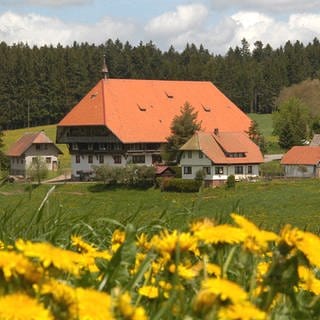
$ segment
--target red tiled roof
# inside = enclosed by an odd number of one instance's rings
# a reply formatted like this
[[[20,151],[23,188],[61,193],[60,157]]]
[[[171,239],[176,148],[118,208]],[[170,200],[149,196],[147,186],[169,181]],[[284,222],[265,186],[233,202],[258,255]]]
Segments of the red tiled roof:
[[[220,132],[218,134],[202,132],[200,131],[195,134],[186,144],[181,147],[181,150],[200,150],[212,161],[217,164],[233,164],[256,163],[263,163],[263,157],[259,148],[255,143],[251,141],[247,135],[243,132]],[[231,153],[245,153],[245,157],[227,157],[224,151]]]
[[[56,147],[51,139],[47,136],[46,137],[45,133],[42,131],[38,132],[32,133],[27,133],[23,135],[20,139],[13,144],[6,153],[6,155],[15,157],[16,156],[20,156],[33,144],[53,144],[57,149],[60,154],[62,154],[61,150],[57,147]]]
[[[315,165],[319,163],[320,161],[320,146],[294,146],[284,155],[281,161],[281,164],[286,165]]]
[[[202,130],[210,132],[218,128],[222,131],[245,131],[249,128],[251,121],[244,113],[210,82],[200,81],[176,81],[154,80],[108,79],[102,79],[96,85],[60,122],[57,126],[79,126],[102,125],[108,127],[123,143],[146,142],[166,142],[166,137],[170,136],[170,126],[174,116],[180,114],[180,109],[187,101],[198,113],[198,121],[202,121]]]

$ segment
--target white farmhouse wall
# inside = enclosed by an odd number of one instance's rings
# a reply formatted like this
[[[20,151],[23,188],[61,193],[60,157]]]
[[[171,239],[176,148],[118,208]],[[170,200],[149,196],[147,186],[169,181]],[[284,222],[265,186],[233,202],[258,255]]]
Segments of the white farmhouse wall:
[[[126,158],[121,154],[121,163],[118,164],[114,162],[113,155],[109,154],[104,154],[106,155],[101,154],[103,157],[103,163],[100,162],[100,155],[92,155],[92,163],[89,163],[89,155],[84,154],[79,156],[80,163],[76,163],[76,155],[71,153],[71,158],[72,176],[78,178],[76,177],[80,177],[80,172],[89,172],[93,171],[94,166],[104,165],[108,165],[116,167],[123,166],[128,164],[132,164],[132,154]],[[140,163],[136,165],[145,165],[152,166],[152,154],[145,154],[145,163]],[[144,155],[143,153],[138,155]]]
[[[300,178],[307,177],[315,177],[316,175],[316,166],[312,165],[303,165],[305,166],[297,165],[286,165],[284,166],[285,172],[285,176],[290,177],[302,177]]]

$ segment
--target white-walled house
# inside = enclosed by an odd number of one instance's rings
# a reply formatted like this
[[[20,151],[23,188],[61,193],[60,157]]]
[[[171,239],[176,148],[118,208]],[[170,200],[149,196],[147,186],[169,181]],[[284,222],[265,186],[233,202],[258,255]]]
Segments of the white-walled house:
[[[94,165],[108,164],[114,166],[124,166],[129,163],[145,165],[150,165],[162,162],[160,152],[171,132],[170,128],[173,118],[179,114],[186,101],[192,106],[197,114],[197,120],[201,122],[202,130],[211,132],[216,126],[225,131],[235,130],[245,132],[250,126],[252,120],[243,112],[209,81],[177,81],[155,80],[115,79],[103,78],[88,93],[58,124],[56,142],[67,144],[71,155],[72,179],[78,179],[91,173]]]
[[[252,142],[244,132],[220,132],[216,129],[213,133],[202,132],[200,131],[194,134],[180,149],[182,151],[180,160],[180,164],[182,168],[182,179],[194,179],[199,170],[205,173],[204,179],[208,185],[218,185],[226,181],[229,175],[235,175],[236,180],[240,180],[255,177],[259,175],[259,164],[263,162],[263,157],[259,148],[256,144]]]
[[[57,170],[58,166],[58,158],[59,154],[62,154],[61,150],[57,147],[51,139],[47,137],[43,131],[33,133],[28,133],[24,134],[21,138],[12,145],[6,153],[9,158],[10,162],[10,174],[15,175],[25,175],[27,168],[31,165],[32,161],[36,161],[38,157],[42,158],[47,164],[48,170],[53,171]]]
[[[284,155],[280,163],[284,168],[284,172],[286,177],[296,177],[301,178],[320,177],[320,146],[294,146]]]

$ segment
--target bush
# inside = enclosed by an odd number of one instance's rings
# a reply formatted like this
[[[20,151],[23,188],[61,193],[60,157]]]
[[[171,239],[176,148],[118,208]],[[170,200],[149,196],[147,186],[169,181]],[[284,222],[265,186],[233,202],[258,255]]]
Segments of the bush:
[[[261,176],[272,177],[276,177],[283,176],[284,174],[284,170],[279,161],[271,161],[269,162],[268,162],[261,164],[259,168],[260,170],[260,174]]]
[[[233,175],[229,175],[227,179],[226,184],[227,188],[235,188],[235,181],[236,183],[235,179],[235,176]]]
[[[181,166],[170,166],[170,167],[175,173],[175,177],[178,178],[182,178],[182,170]]]
[[[169,179],[163,179],[162,178],[160,187],[161,191],[182,192],[198,192],[201,185],[202,181],[194,180],[189,180],[177,178],[171,178]]]

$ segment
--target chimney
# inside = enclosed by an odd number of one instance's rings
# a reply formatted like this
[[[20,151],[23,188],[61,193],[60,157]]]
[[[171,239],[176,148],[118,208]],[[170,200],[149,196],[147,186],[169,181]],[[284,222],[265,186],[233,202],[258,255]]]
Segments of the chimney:
[[[219,135],[219,129],[217,128],[214,129],[214,134],[217,135]]]
[[[109,77],[109,73],[106,62],[106,57],[107,56],[103,55],[103,64],[102,69],[101,71],[104,79],[108,79]]]

